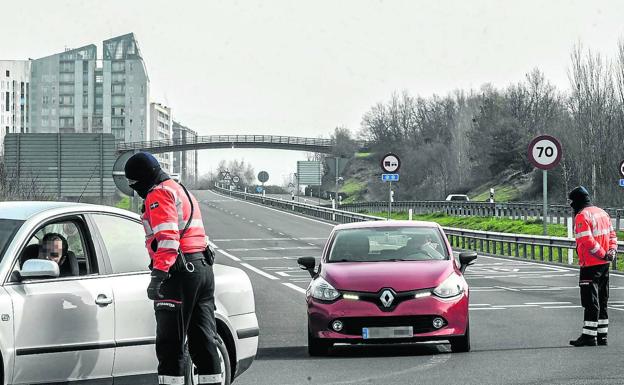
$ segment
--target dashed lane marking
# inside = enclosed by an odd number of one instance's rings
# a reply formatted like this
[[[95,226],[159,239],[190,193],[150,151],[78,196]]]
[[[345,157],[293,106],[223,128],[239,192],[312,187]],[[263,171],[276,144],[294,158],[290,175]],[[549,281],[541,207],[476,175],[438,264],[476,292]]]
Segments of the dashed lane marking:
[[[298,286],[291,283],[282,283],[283,285],[292,289],[296,291],[301,293],[306,294],[306,290]]]

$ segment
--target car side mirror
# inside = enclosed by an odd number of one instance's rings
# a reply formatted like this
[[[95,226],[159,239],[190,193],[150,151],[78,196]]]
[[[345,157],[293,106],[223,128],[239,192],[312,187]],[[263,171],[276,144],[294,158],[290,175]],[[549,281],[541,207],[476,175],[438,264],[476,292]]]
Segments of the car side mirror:
[[[59,277],[60,273],[58,264],[56,262],[44,259],[30,259],[25,262],[19,272],[19,277],[22,279],[45,278],[55,278]]]
[[[316,275],[315,271],[316,261],[314,257],[299,257],[297,261],[298,264],[301,269],[304,270],[308,271],[312,278]]]
[[[474,264],[474,263],[477,258],[477,253],[473,251],[469,251],[471,252],[461,252],[459,255],[460,266],[460,270],[463,274],[467,266]]]

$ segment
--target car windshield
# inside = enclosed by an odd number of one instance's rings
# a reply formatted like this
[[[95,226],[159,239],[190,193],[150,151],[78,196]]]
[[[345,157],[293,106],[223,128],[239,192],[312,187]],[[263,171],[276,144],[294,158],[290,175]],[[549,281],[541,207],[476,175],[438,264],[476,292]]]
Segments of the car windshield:
[[[19,220],[5,219],[0,219],[0,261],[3,257],[6,249],[13,237],[24,221]]]
[[[379,228],[353,229],[339,230],[332,245],[328,262],[372,262],[395,261],[410,261],[443,260],[448,259],[448,253],[440,231],[436,228],[414,227],[383,227]]]

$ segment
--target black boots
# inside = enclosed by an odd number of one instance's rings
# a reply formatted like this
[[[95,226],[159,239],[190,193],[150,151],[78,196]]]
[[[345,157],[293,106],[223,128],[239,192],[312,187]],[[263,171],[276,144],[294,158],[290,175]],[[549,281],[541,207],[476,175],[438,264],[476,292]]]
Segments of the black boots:
[[[578,339],[569,341],[570,345],[577,347],[590,346],[596,346],[597,344],[597,339],[595,336],[591,336],[586,334],[581,334],[581,335]],[[606,345],[606,337],[604,340],[604,344]]]
[[[601,335],[599,334],[597,338],[597,344],[600,346],[607,346],[608,344],[607,340],[607,336],[605,335]]]

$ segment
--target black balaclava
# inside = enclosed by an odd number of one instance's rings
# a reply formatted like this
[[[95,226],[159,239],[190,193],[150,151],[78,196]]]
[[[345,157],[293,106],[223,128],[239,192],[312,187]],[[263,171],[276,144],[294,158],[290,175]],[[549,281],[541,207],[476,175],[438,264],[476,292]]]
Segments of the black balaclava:
[[[569,193],[568,197],[571,201],[570,206],[573,208],[575,216],[576,215],[585,208],[591,206],[590,200],[590,196],[588,190],[582,186],[578,186]]]
[[[149,153],[145,152],[139,152],[130,157],[126,163],[124,169],[126,177],[129,181],[129,185],[141,198],[145,199],[149,191],[156,185],[166,180],[170,179],[169,175],[164,172],[155,157]]]

